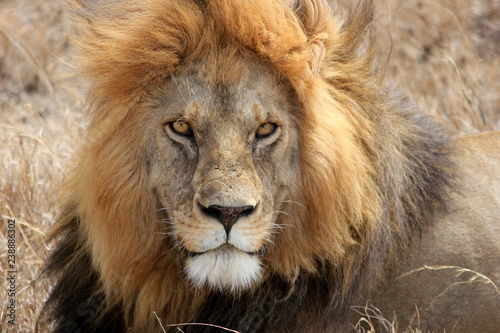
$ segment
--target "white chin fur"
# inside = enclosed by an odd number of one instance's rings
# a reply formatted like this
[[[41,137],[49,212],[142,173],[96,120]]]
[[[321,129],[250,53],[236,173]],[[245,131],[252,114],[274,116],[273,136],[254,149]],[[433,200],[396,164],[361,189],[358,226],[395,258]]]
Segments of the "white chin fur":
[[[261,278],[261,263],[258,257],[246,253],[235,249],[223,248],[225,249],[216,249],[188,259],[185,267],[188,279],[193,283],[195,287],[200,288],[206,285],[213,289],[228,290],[236,292],[251,288],[252,283]]]

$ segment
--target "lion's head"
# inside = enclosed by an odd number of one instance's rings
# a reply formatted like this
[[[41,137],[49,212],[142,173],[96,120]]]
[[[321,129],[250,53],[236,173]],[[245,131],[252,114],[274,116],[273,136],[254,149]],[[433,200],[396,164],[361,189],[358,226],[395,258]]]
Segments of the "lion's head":
[[[335,8],[320,1],[299,1],[288,4],[277,1],[199,1],[171,0],[135,4],[129,3],[82,8],[74,41],[83,51],[83,73],[90,81],[88,98],[91,120],[88,135],[72,175],[65,186],[65,208],[54,234],[64,237],[49,262],[51,269],[63,272],[49,303],[56,304],[55,316],[61,326],[65,321],[84,322],[68,310],[79,305],[61,292],[83,273],[88,277],[73,287],[88,304],[91,298],[110,312],[119,312],[117,324],[142,330],[156,326],[150,315],[155,310],[163,319],[173,323],[196,319],[240,325],[264,304],[272,304],[301,317],[309,304],[323,304],[314,310],[308,308],[305,326],[333,311],[339,319],[353,298],[374,281],[399,240],[404,240],[406,224],[425,222],[432,213],[434,200],[439,200],[443,173],[437,170],[441,160],[441,143],[429,136],[428,124],[387,94],[373,65],[372,54],[363,36],[371,17],[371,6],[361,6],[349,19],[341,19]],[[275,328],[279,324],[266,317],[258,327]],[[233,302],[231,309],[210,310],[209,305],[223,304]],[[427,165],[423,173],[416,164]]]
[[[150,104],[148,127],[140,130],[150,134],[148,140],[148,184],[157,199],[162,220],[159,232],[163,233],[171,255],[180,256],[187,278],[198,288],[207,287],[230,290],[247,289],[262,278],[266,249],[272,245],[273,235],[285,227],[279,219],[279,215],[299,180],[298,116],[291,86],[281,75],[245,52],[237,52],[233,46],[178,70],[154,97]]]

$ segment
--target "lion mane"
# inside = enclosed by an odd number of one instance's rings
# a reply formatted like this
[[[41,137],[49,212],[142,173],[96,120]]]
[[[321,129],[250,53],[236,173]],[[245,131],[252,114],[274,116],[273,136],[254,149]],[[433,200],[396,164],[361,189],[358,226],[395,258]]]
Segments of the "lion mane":
[[[346,328],[348,309],[379,282],[386,270],[408,244],[412,231],[430,225],[436,211],[445,205],[450,169],[446,137],[433,122],[413,108],[404,96],[385,87],[382,69],[378,67],[369,32],[373,11],[371,3],[365,1],[351,11],[320,0],[276,1],[261,0],[241,1],[158,0],[74,4],[72,41],[81,51],[81,73],[89,82],[87,100],[90,120],[87,138],[78,155],[75,165],[64,186],[61,212],[51,236],[58,243],[47,261],[45,271],[55,282],[44,311],[45,320],[52,323],[55,332],[162,332],[155,313],[168,331],[166,324],[199,323],[218,325],[243,332],[315,332]],[[271,69],[279,79],[290,86],[298,127],[298,169],[286,165],[275,166],[289,171],[298,182],[287,184],[288,195],[275,224],[283,226],[259,254],[263,259],[261,278],[245,290],[228,290],[192,285],[183,272],[182,251],[177,250],[159,222],[167,217],[149,180],[151,157],[155,155],[147,134],[149,102],[167,81],[174,81],[179,70],[200,60],[226,65],[230,69],[231,52],[241,52]],[[183,325],[184,332],[219,331],[211,326]],[[232,81],[231,73],[228,68],[226,81]]]

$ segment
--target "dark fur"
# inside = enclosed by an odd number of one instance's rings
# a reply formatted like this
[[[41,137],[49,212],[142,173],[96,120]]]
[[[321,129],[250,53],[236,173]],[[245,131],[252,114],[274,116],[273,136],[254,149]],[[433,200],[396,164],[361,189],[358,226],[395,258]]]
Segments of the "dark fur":
[[[56,323],[54,332],[125,332],[123,312],[117,307],[107,311],[104,294],[100,290],[99,275],[92,266],[90,252],[81,249],[86,246],[80,230],[78,219],[72,219],[59,229],[61,237],[56,250],[52,252],[45,265],[43,275],[55,276],[57,281],[44,308],[42,319]],[[64,272],[63,274],[55,275],[59,272]]]

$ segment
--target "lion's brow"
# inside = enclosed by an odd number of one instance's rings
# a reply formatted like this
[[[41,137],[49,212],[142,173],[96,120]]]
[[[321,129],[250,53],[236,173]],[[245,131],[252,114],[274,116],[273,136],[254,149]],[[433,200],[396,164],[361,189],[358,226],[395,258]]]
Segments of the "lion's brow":
[[[255,116],[255,118],[258,122],[262,123],[266,121],[268,117],[262,109],[260,105],[254,104],[252,108]]]
[[[200,113],[200,110],[201,108],[198,102],[194,101],[188,105],[188,106],[186,110],[187,112],[186,117],[190,119],[189,120],[193,121],[197,119]]]
[[[188,104],[186,108],[183,108],[182,115],[178,120],[180,120],[188,122],[194,122],[198,118],[200,113],[201,107],[198,102],[194,101]]]

